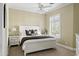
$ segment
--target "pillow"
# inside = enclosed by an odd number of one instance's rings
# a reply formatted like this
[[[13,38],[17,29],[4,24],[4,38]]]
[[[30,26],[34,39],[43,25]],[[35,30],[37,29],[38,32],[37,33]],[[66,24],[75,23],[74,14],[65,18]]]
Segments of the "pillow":
[[[38,30],[36,29],[32,30],[34,29],[29,29],[31,30],[25,30],[26,35],[40,35]]]
[[[34,34],[34,30],[30,30],[32,34]]]
[[[38,35],[37,30],[32,30],[34,29],[30,30],[32,35],[37,35],[37,33]]]
[[[38,35],[38,34],[37,30],[34,30],[34,34],[37,35]]]
[[[31,30],[25,30],[26,35],[32,35]]]

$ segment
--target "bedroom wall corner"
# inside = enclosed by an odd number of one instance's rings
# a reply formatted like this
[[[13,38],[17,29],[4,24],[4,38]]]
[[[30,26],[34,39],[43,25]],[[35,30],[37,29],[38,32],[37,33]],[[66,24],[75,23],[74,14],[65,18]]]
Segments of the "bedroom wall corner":
[[[61,29],[62,27],[61,35],[62,37],[59,41],[58,39],[58,43],[61,43],[62,44],[73,48],[73,43],[74,45],[73,40],[73,4],[69,4],[69,5],[63,7],[52,11],[46,14],[47,21],[47,25],[46,26],[49,32],[49,22],[50,16],[52,16],[56,14],[61,14],[60,19],[61,17]]]

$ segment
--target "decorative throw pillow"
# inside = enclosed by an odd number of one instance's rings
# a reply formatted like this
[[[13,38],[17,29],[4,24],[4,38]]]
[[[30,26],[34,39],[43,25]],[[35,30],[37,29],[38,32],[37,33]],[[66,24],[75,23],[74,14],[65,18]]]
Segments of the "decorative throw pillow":
[[[26,35],[38,35],[38,34],[37,30],[32,30],[34,29],[30,30],[25,30]]]
[[[34,34],[37,35],[38,34],[36,29],[35,31],[34,29]]]
[[[25,30],[26,35],[32,35],[30,30]]]

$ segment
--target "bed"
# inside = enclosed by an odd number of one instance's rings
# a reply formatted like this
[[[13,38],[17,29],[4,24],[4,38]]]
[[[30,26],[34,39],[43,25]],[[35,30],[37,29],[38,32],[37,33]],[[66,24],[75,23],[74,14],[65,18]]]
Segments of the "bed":
[[[52,36],[47,35],[43,35],[42,36],[41,31],[39,26],[20,26],[20,47],[21,45],[23,52],[24,50],[24,54],[25,56],[29,53],[38,51],[51,48],[56,48],[56,38],[55,38]],[[39,34],[33,35],[26,35],[25,29],[26,30],[37,30],[37,33]]]

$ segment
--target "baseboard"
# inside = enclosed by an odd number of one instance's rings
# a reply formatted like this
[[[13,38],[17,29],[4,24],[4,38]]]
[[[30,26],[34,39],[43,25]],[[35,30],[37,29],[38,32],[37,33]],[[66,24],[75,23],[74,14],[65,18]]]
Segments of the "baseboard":
[[[76,51],[76,48],[73,48],[62,44],[58,43],[55,44],[58,45],[67,49],[74,51]]]

